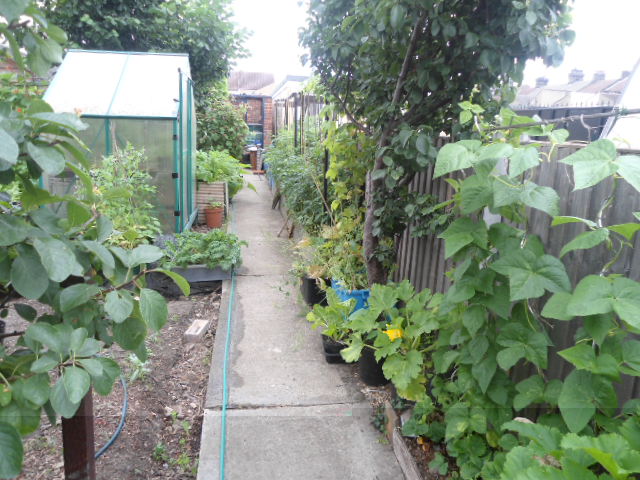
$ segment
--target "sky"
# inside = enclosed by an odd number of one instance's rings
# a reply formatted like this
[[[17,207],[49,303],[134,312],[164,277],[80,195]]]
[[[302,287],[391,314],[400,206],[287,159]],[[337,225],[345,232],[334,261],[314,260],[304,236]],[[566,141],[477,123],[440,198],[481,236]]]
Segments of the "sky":
[[[619,78],[623,70],[632,70],[640,57],[640,0],[575,0],[573,12],[573,28],[576,32],[576,41],[565,50],[565,60],[559,68],[548,68],[540,61],[527,63],[524,84],[534,84],[537,77],[542,76],[549,78],[551,84],[566,83],[570,71],[574,68],[583,69],[586,79],[592,78],[595,71],[604,70],[607,78]],[[273,72],[278,80],[287,74],[301,75],[310,74],[310,69],[301,65],[299,58],[305,52],[298,45],[298,30],[306,24],[305,8],[299,5],[300,0],[233,0],[234,21],[253,33],[245,45],[252,54],[249,58],[238,60],[236,70]]]

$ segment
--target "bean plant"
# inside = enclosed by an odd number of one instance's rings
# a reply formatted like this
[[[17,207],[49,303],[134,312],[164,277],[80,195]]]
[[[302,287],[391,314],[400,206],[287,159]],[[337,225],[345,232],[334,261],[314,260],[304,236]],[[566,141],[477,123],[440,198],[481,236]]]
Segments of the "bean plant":
[[[447,179],[456,194],[440,208],[453,208],[455,218],[440,236],[445,242],[445,257],[455,262],[449,274],[451,286],[444,295],[424,291],[416,296],[407,284],[372,287],[369,312],[355,311],[337,330],[349,345],[342,355],[351,362],[357,359],[362,348],[374,348],[377,358],[385,360],[383,370],[402,397],[416,401],[412,419],[404,425],[404,434],[423,436],[446,445],[446,453],[455,460],[458,469],[452,475],[467,479],[634,479],[640,472],[640,403],[636,398],[621,406],[615,386],[630,376],[640,376],[640,342],[633,337],[640,331],[640,283],[609,271],[622,249],[631,248],[640,223],[605,224],[606,211],[611,208],[617,183],[626,182],[640,192],[637,155],[619,155],[610,140],[598,140],[560,161],[572,167],[575,190],[590,188],[609,178],[613,186],[596,219],[560,215],[558,192],[533,180],[542,163],[554,161],[554,151],[569,134],[550,125],[515,127],[535,120],[502,109],[497,126],[484,123],[480,107],[464,101],[460,121],[477,123],[478,136],[446,145],[438,152],[434,177],[457,174]],[[583,225],[584,231],[568,242],[557,257],[548,253],[541,239],[529,231],[531,210],[538,210],[552,217],[552,227],[572,223]],[[574,322],[578,326],[573,345],[558,352],[571,369],[564,380],[550,378],[546,371],[552,343],[548,331],[555,322]],[[570,251],[588,249],[603,245],[610,251],[597,274],[585,276],[572,285],[561,258]],[[539,144],[520,143],[524,135],[548,139],[551,151],[542,151]],[[516,371],[530,371],[526,378],[514,381]],[[504,221],[491,224],[488,213],[499,215]],[[418,298],[423,306],[413,309]]]
[[[120,372],[119,364],[102,353],[114,344],[135,353],[142,362],[147,355],[144,341],[148,330],[159,330],[167,320],[167,307],[163,297],[145,286],[146,265],[162,258],[162,252],[157,247],[142,245],[132,250],[104,244],[113,232],[112,222],[97,209],[99,199],[94,192],[86,150],[77,133],[86,127],[75,113],[55,113],[40,97],[20,88],[6,96],[6,88],[0,88],[0,184],[20,183],[20,206],[0,213],[0,317],[6,317],[11,309],[24,320],[24,329],[0,335],[0,341],[14,336],[15,342],[4,347],[0,342],[0,478],[14,478],[21,472],[23,460],[22,438],[38,429],[43,412],[54,425],[59,417],[72,418],[85,396],[93,390],[102,395],[108,394]],[[46,76],[52,63],[60,63],[66,34],[40,14],[37,1],[0,2],[0,42],[7,47],[0,54],[0,58],[19,70],[15,78],[0,77],[4,87],[6,81],[30,84],[34,75]],[[72,171],[84,186],[84,196],[56,196],[39,187],[38,180],[42,174],[57,175],[65,171]],[[47,206],[60,203],[66,205],[64,217],[57,217]],[[189,285],[179,276],[166,271],[188,295]],[[40,313],[32,305],[34,300],[47,307]]]

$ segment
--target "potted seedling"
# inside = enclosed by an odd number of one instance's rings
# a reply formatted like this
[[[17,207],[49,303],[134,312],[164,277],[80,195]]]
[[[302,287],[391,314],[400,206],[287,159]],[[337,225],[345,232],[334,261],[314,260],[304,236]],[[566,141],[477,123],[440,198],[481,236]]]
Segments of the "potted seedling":
[[[211,201],[205,208],[205,213],[206,223],[209,228],[219,228],[222,226],[224,215],[224,204],[219,201]]]
[[[299,279],[300,289],[303,299],[308,306],[312,307],[317,304],[326,305],[326,296],[325,291],[327,287],[331,285],[331,281],[327,277],[326,267],[323,265],[324,261],[319,255],[319,246],[323,244],[323,239],[315,237],[307,237],[302,240],[294,247],[293,252],[296,259],[291,270],[292,274]]]

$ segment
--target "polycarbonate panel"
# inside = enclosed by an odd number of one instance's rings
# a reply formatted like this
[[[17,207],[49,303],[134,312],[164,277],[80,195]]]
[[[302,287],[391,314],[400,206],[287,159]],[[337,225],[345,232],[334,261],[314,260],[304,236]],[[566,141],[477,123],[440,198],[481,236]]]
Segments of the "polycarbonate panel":
[[[75,51],[69,51],[46,92],[44,98],[52,107],[55,112],[77,112],[84,114],[106,115],[108,111],[118,84],[123,67],[127,59],[128,55]]]
[[[178,106],[179,69],[186,75],[190,75],[188,57],[184,55],[145,55],[137,54],[129,56],[124,68],[122,77],[109,112],[110,116],[140,116],[163,117],[176,117]]]
[[[149,53],[70,50],[65,57],[44,97],[52,106],[56,112],[78,112],[85,115],[134,117],[132,116],[176,118],[178,109],[177,101],[179,93],[179,69],[187,76],[191,75],[187,54],[155,54]]]
[[[146,168],[152,178],[151,183],[157,187],[154,204],[156,208],[156,213],[162,225],[164,233],[175,232],[175,218],[173,214],[175,207],[175,189],[172,177],[173,167],[173,121],[167,120],[115,119],[111,119],[112,128],[113,148],[124,149],[129,141],[135,148],[143,148],[148,159]]]

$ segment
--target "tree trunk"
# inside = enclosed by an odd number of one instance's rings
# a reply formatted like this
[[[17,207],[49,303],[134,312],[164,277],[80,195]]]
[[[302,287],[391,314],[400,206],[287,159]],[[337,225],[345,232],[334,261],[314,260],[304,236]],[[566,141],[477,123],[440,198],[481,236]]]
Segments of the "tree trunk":
[[[367,270],[368,282],[370,287],[374,284],[386,284],[388,279],[388,271],[380,261],[376,258],[375,254],[379,245],[380,241],[379,237],[373,235],[373,226],[375,219],[374,213],[377,207],[374,200],[376,188],[380,188],[381,184],[380,180],[373,180],[371,177],[371,170],[367,174],[367,178],[365,194],[365,200],[366,208],[363,239],[363,246]]]

